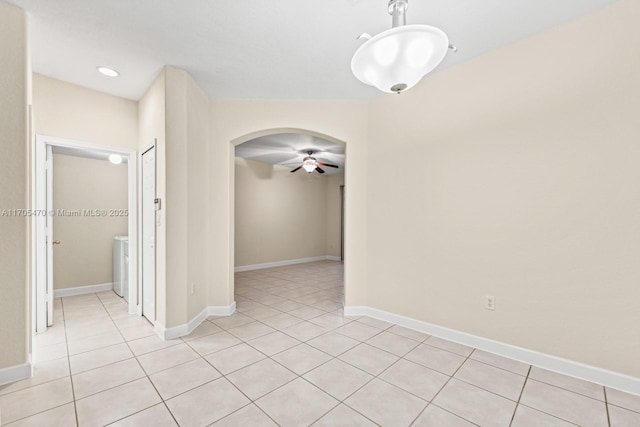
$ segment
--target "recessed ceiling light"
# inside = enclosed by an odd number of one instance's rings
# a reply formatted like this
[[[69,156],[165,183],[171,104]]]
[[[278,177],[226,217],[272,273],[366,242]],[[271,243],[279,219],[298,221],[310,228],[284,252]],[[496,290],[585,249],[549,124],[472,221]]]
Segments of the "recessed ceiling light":
[[[115,154],[110,154],[108,158],[110,162],[114,164],[118,164],[122,163],[123,159],[121,155]]]
[[[106,76],[111,77],[115,77],[119,76],[119,72],[111,68],[102,66],[98,66],[97,69],[100,73]]]

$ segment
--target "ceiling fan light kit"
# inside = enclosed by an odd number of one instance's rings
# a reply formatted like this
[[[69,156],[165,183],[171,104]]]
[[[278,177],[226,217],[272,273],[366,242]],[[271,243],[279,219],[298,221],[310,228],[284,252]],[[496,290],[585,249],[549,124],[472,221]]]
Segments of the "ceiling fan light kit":
[[[317,162],[315,158],[310,157],[306,157],[303,162],[303,169],[309,173],[313,172],[313,171],[317,166]]]
[[[360,81],[387,93],[400,93],[414,86],[427,74],[440,64],[444,58],[449,48],[456,50],[454,46],[450,46],[447,35],[441,29],[427,25],[406,25],[406,11],[408,7],[408,0],[389,0],[388,10],[392,17],[392,28],[373,37],[363,34],[359,38],[369,38],[355,53],[351,62],[352,72]]]
[[[304,157],[302,164],[289,172],[293,173],[297,171],[302,168],[308,173],[312,173],[314,170],[323,175],[325,171],[319,167],[321,166],[330,167],[334,168],[338,168],[339,166],[322,162],[318,162],[316,158],[312,157],[313,151],[308,151],[307,153],[308,155]]]

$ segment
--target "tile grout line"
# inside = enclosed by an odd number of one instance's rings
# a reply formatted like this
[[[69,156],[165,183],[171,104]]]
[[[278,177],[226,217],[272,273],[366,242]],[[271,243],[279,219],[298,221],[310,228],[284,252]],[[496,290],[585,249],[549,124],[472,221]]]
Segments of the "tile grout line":
[[[360,324],[365,326],[374,328],[379,330],[378,332],[371,336],[363,340],[356,339],[348,335],[343,334],[336,330],[346,325],[343,325],[333,328],[318,336],[309,338],[301,343],[309,345],[313,348],[322,352],[330,356],[330,359],[311,369],[298,377],[304,380],[311,385],[317,388],[326,394],[337,400],[339,403],[335,406],[330,409],[316,420],[315,423],[334,409],[341,404],[343,404],[352,410],[369,420],[373,422],[373,420],[371,420],[365,415],[361,413],[344,402],[349,398],[374,380],[377,379],[397,389],[410,394],[424,401],[424,399],[418,396],[384,380],[380,376],[390,368],[401,360],[408,360],[403,357],[412,351],[421,344],[423,344],[431,336],[427,336],[427,337],[420,341],[414,340],[410,338],[390,332],[392,334],[402,338],[416,342],[416,345],[409,350],[403,355],[397,355],[389,352],[381,348],[372,345],[372,347],[399,358],[391,364],[376,375],[373,375],[370,373],[361,369],[361,368],[339,358],[339,356],[363,344],[371,345],[366,342],[377,336],[381,335],[384,332],[389,332],[388,330],[394,326],[393,324],[390,324],[384,328],[380,328],[369,324],[365,322],[358,322]],[[342,400],[337,399],[333,396],[312,383],[303,376],[319,367],[324,365],[336,359],[354,368],[367,374],[373,376],[371,378],[355,390],[348,395]],[[307,344],[308,342],[320,337],[328,334],[334,332],[344,336],[345,337],[350,339],[354,339],[359,342],[352,347],[340,353],[336,356],[325,352],[321,349],[317,348],[310,344]],[[348,323],[350,324],[356,322],[361,318],[367,316],[359,316],[358,318]],[[268,394],[276,390],[277,388],[268,393]],[[427,406],[431,403],[427,401]],[[313,319],[308,319],[305,321],[309,321]],[[279,353],[287,351],[286,349]],[[285,333],[287,332],[279,331],[281,332]],[[246,315],[250,317],[250,315]],[[296,339],[298,338],[292,337]],[[283,386],[277,387],[279,388]]]
[[[402,356],[388,367],[381,372],[376,378],[386,383],[396,387],[403,391],[419,398],[426,401],[427,405],[423,408],[409,424],[409,426],[413,425],[415,422],[422,414],[432,403],[438,393],[435,394],[431,400],[428,400],[416,395],[409,391],[390,383],[383,378],[377,378],[381,375],[387,371],[392,367],[402,360],[407,361],[405,362],[413,363],[424,368],[433,370],[435,372],[442,373],[438,371],[420,364],[404,358],[405,356],[412,352],[426,341],[430,336],[419,343],[414,347],[408,351]],[[449,380],[440,388],[441,389],[447,384]]]
[[[266,358],[252,363],[242,368],[240,368],[229,373],[225,374],[220,371],[208,360],[207,360],[205,356],[219,352],[236,346],[240,344],[238,344],[222,349],[213,352],[206,355],[202,355],[196,350],[190,346],[188,342],[185,342],[191,349],[197,353],[204,362],[208,364],[217,372],[221,375],[220,377],[198,386],[188,390],[178,395],[172,397],[172,399],[180,395],[188,392],[204,385],[223,378],[225,380],[230,384],[249,401],[249,403],[222,417],[214,421],[211,425],[233,414],[250,405],[254,405],[263,413],[277,425],[279,425],[276,421],[271,418],[260,406],[255,403],[255,401],[246,394],[233,382],[227,378],[227,375],[238,371],[247,367],[258,363],[271,357],[265,355]],[[294,380],[292,380],[280,386],[279,388]],[[265,396],[273,391],[277,389],[272,390],[264,395]],[[241,339],[241,344],[246,342]],[[258,351],[264,355],[265,354],[256,349],[254,350]],[[221,328],[226,332],[228,330]],[[258,399],[262,397],[261,395]]]
[[[111,322],[116,329],[123,340],[124,343],[127,347],[133,356],[132,358],[135,359],[138,364],[146,376],[146,373],[135,356],[122,332],[115,322],[110,311],[106,309],[106,307],[97,293],[96,295],[101,302],[107,313]],[[123,385],[129,384],[141,378],[138,378],[110,388],[101,391],[85,397],[93,396],[108,390],[114,389]],[[117,361],[100,367],[85,371],[85,372],[89,372],[92,370],[101,368],[105,366],[111,366],[122,361]],[[145,408],[132,414],[126,415],[129,416],[134,415],[149,408]],[[109,423],[109,424],[113,424],[127,417],[124,417]],[[122,343],[118,343],[113,346],[121,344]]]
[[[0,399],[15,393],[23,392],[32,388],[47,384],[64,379],[65,379],[65,376],[57,378],[46,381],[20,389],[0,395]],[[68,402],[58,405],[54,406],[48,409],[43,410],[11,421],[9,424],[12,424],[26,419],[43,413],[52,410],[57,409],[68,404],[73,402]],[[67,359],[67,366],[69,362],[67,353],[67,356],[65,356],[38,363],[46,363],[56,361],[65,358]],[[7,386],[14,383],[8,383],[0,387]],[[66,346],[66,332],[65,334],[65,348]],[[58,345],[63,343],[62,343],[51,344],[54,345]],[[35,368],[35,361],[32,366]],[[0,417],[0,427],[2,420]],[[75,411],[75,404],[74,406],[74,413]],[[70,373],[69,378],[70,380]],[[0,410],[1,413],[1,407]]]
[[[346,337],[360,342],[352,347],[335,356],[325,352],[327,354],[331,356],[332,358],[305,373],[304,375],[334,360],[337,360],[350,366],[372,377],[341,400],[336,398],[318,386],[312,383],[301,375],[300,377],[308,382],[313,386],[319,389],[330,396],[339,401],[339,405],[342,404],[346,406],[355,412],[377,425],[379,425],[368,417],[346,403],[345,401],[374,380],[377,379],[404,392],[406,392],[422,400],[426,400],[418,396],[384,380],[380,376],[399,361],[404,360],[404,356],[399,356],[377,347],[373,346],[372,347],[399,358],[386,368],[376,375],[366,371],[359,367],[339,358],[339,356],[344,354],[363,344],[371,345],[365,342],[388,331],[394,325],[391,325],[363,341],[344,335]],[[417,345],[405,353],[405,356],[419,345],[423,343],[424,340],[419,342],[410,338],[404,337],[398,335],[399,337],[418,342]],[[333,407],[314,422],[315,423],[335,408]],[[340,326],[326,333],[334,332],[343,335],[335,330],[341,327]],[[372,327],[364,322],[360,322],[361,324]],[[360,319],[357,319],[349,323],[357,322]],[[323,351],[322,349],[318,349],[319,351]]]
[[[106,307],[98,295],[98,297],[100,300],[108,314],[110,319],[118,331],[118,332],[124,341],[124,343],[127,347],[133,356],[132,358],[134,359],[142,371],[145,375],[145,377],[152,386],[163,404],[172,418],[176,423],[179,427],[179,424],[175,418],[173,414],[169,409],[164,399],[157,389],[155,385],[133,351],[129,344],[126,338],[116,323],[111,314],[106,308]],[[112,424],[119,421],[135,415],[140,413],[148,409],[157,405],[157,403],[148,407],[142,409],[133,413],[129,414],[124,417],[114,421],[108,424]],[[123,385],[131,383],[140,379],[138,378],[108,389],[106,390],[110,390]],[[138,317],[143,318],[143,315]],[[118,361],[113,363],[119,363]]]
[[[106,313],[109,317],[109,319],[116,328],[118,332],[123,339],[125,341],[122,343],[126,344],[129,349],[133,355],[132,358],[136,359],[136,361],[141,368],[144,373],[146,378],[150,379],[149,375],[140,364],[139,359],[138,361],[138,356],[148,354],[153,352],[156,351],[163,350],[161,349],[155,350],[144,353],[139,354],[141,355],[136,355],[132,350],[129,344],[129,342],[124,336],[122,333],[121,329],[115,322],[110,311],[106,309],[104,302],[97,293],[93,293],[92,296],[93,295],[99,300],[106,312]],[[68,342],[66,334],[67,333],[66,328],[66,324],[64,328],[65,330],[65,345],[67,348],[67,356],[63,356],[67,358],[67,363],[69,367],[69,377],[71,381],[72,386],[73,388],[73,382],[72,378],[73,374],[71,373],[70,362],[70,357],[68,353]],[[136,381],[141,378],[126,382],[117,386],[111,387],[107,389],[101,391],[87,396],[84,397],[87,397],[92,396],[101,392],[102,392],[116,388],[116,387]],[[117,362],[110,363],[106,365],[97,367],[97,368],[88,369],[88,370],[77,373],[78,374],[84,373],[89,371],[107,366],[113,365],[113,364],[121,362],[122,361],[115,361]],[[123,419],[136,414],[145,410],[149,408],[145,408],[144,409],[128,415],[125,417]],[[201,355],[196,351],[196,354],[198,354],[198,357],[208,363],[208,361]],[[122,344],[120,343],[117,343],[103,347],[99,347],[101,348],[110,347]],[[75,392],[74,394],[73,392],[73,397],[74,409],[76,405],[76,403]],[[321,310],[326,312],[323,314],[313,317],[313,318],[321,316],[328,313],[333,313],[331,312],[327,312],[325,310]],[[79,353],[77,354],[81,354],[96,350],[98,350],[99,349],[95,349],[93,350],[88,350],[84,352]],[[158,394],[163,402],[165,402],[161,395],[158,392]],[[245,341],[240,338],[240,340],[248,345],[250,345]],[[78,422],[77,419],[77,409],[75,414],[76,418],[76,423]],[[157,393],[157,389],[155,389],[155,386],[151,380],[152,384]],[[183,363],[184,364],[191,362],[192,361],[188,361]],[[300,320],[303,321],[307,321],[309,320],[303,319]],[[173,418],[173,415],[170,410],[169,412],[172,416]],[[274,328],[274,332],[279,330]],[[142,339],[147,337],[142,337],[138,339]],[[301,305],[306,306],[306,303]],[[259,320],[255,319],[255,320],[259,322]],[[180,343],[176,343],[177,346]],[[119,420],[117,420],[113,422],[117,422]],[[299,377],[297,374],[293,373]],[[156,405],[152,405],[152,406],[149,407],[155,406]],[[223,375],[225,378],[227,377]],[[44,412],[46,411],[42,411],[40,412]],[[312,318],[308,319],[311,320]],[[187,342],[182,341],[185,343]],[[188,347],[192,348],[191,346]],[[223,349],[219,350],[222,351]],[[284,367],[287,369],[289,368]],[[315,307],[310,307],[313,308]],[[198,359],[193,359],[196,360]],[[169,369],[171,368],[166,368]],[[211,380],[214,381],[216,380]],[[59,405],[62,406],[64,405]],[[175,421],[175,416],[174,419]]]
[[[234,413],[245,407],[253,404],[263,413],[277,425],[280,425],[256,403],[257,400],[286,385],[298,378],[293,378],[292,380],[288,381],[281,385],[260,396],[254,400],[250,397],[243,391],[232,381],[226,376],[231,374],[250,366],[254,365],[267,359],[270,359],[274,362],[293,373],[296,377],[298,375],[285,366],[280,364],[269,356],[265,355],[266,358],[252,363],[244,367],[238,369],[226,374],[224,374],[218,370],[203,356],[203,358],[210,366],[221,374],[221,378],[223,378],[228,382],[235,388],[244,396],[249,400],[249,404],[245,405],[232,413]],[[223,417],[219,419],[214,421],[214,423],[219,421],[232,414],[228,414]],[[241,342],[246,344],[245,340]],[[256,349],[258,351],[264,355],[265,354]],[[219,351],[226,350],[223,349]]]
[[[561,421],[572,425],[579,426],[579,425],[573,422],[559,416],[547,412],[541,409],[527,405],[528,404],[521,403],[521,399],[524,394],[525,385],[530,381],[538,382],[544,384],[572,393],[585,397],[588,397],[570,390],[540,381],[539,381],[534,378],[530,378],[530,373],[533,367],[531,364],[528,373],[519,398],[517,404],[516,409],[521,406],[528,408],[546,415]],[[510,427],[515,417],[515,410],[510,425]]]
[[[350,319],[349,325],[356,321],[359,324],[380,330],[373,335],[363,340],[359,338],[354,340],[358,342],[352,347],[338,353],[334,357],[334,348],[342,349],[344,347],[340,343],[335,347],[329,344],[329,348],[324,345],[331,353],[313,345],[309,342],[330,334],[338,334],[348,339],[353,339],[355,338],[337,331],[347,324],[336,326],[326,326],[315,324],[313,320],[328,314],[331,315],[340,316],[335,310],[327,311],[333,298],[323,298],[312,303],[307,301],[313,300],[306,297],[325,292],[330,293],[331,288],[321,282],[319,283],[312,283],[308,286],[314,286],[317,290],[311,293],[297,297],[308,302],[300,302],[299,300],[287,298],[269,291],[259,289],[255,294],[248,292],[244,288],[243,293],[252,295],[252,298],[243,296],[242,298],[260,305],[252,308],[246,311],[237,311],[237,313],[246,316],[251,319],[251,323],[257,322],[258,324],[265,325],[273,330],[267,333],[245,340],[229,332],[229,330],[243,326],[239,325],[227,329],[218,325],[209,316],[206,320],[217,327],[220,331],[209,334],[187,341],[182,337],[176,341],[175,345],[184,344],[198,356],[194,359],[182,362],[177,365],[166,368],[154,373],[162,372],[198,360],[202,360],[220,374],[220,377],[206,382],[181,393],[166,400],[162,396],[151,379],[149,374],[140,363],[139,357],[172,347],[170,346],[161,348],[136,355],[132,350],[127,339],[123,335],[122,330],[114,320],[113,316],[120,318],[118,313],[109,311],[106,304],[109,300],[103,300],[97,293],[93,293],[99,300],[102,306],[106,310],[112,324],[114,324],[119,334],[124,340],[124,342],[144,374],[144,376],[134,380],[124,383],[127,384],[142,378],[146,378],[152,385],[155,391],[160,398],[164,406],[176,423],[178,422],[166,403],[167,401],[205,385],[223,378],[237,389],[239,393],[246,397],[249,403],[248,403],[214,421],[214,424],[254,404],[261,413],[269,419],[278,424],[274,419],[259,406],[256,402],[261,399],[299,379],[303,380],[309,385],[320,391],[338,402],[333,406],[321,414],[316,420],[311,422],[310,425],[316,423],[340,406],[343,405],[368,420],[373,421],[344,402],[350,398],[361,390],[373,381],[377,379],[392,387],[417,398],[426,401],[426,405],[411,422],[411,424],[415,423],[422,414],[432,405],[461,419],[466,419],[459,415],[451,412],[446,409],[441,407],[433,402],[442,392],[460,370],[470,359],[476,362],[517,375],[518,374],[509,370],[481,360],[473,359],[473,354],[478,349],[473,349],[465,358],[452,375],[445,374],[448,378],[442,387],[434,394],[433,398],[429,401],[401,387],[387,381],[380,377],[383,375],[403,360],[407,362],[412,363],[435,372],[441,372],[437,370],[405,358],[410,353],[420,346],[424,345],[456,355],[461,356],[459,354],[443,348],[438,347],[427,342],[430,336],[418,341],[391,331],[393,324],[384,328],[380,328],[380,326],[373,326],[360,320],[369,316],[361,316]],[[401,356],[391,353],[398,358],[388,366],[368,380],[362,385],[348,395],[343,399],[336,398],[319,386],[313,383],[304,376],[325,365],[335,360],[342,362],[355,369],[370,375],[370,373],[339,358],[344,354],[364,344],[370,345],[374,348],[381,351],[389,353],[385,348],[370,344],[369,341],[383,334],[383,332],[388,332],[402,338],[418,343]],[[254,400],[250,398],[232,382],[227,377],[234,373],[267,359],[271,360],[288,371],[293,373],[293,379],[265,393]],[[217,370],[210,361],[205,358],[211,355],[228,350],[241,345],[245,345],[263,355],[262,359],[225,374]],[[299,345],[304,344],[319,352],[330,356],[327,360],[299,374],[273,358]],[[320,335],[312,336],[306,340],[301,340],[284,332],[280,328],[272,327],[263,321],[282,314],[288,314],[301,321],[298,323],[306,322],[324,329]],[[206,354],[201,354],[192,347],[189,342],[219,333],[220,332],[225,332],[230,334],[238,339],[238,343],[222,349]],[[260,339],[276,332],[279,332],[293,339],[298,343],[293,346],[269,355],[263,352],[248,341]],[[289,311],[301,309],[308,307],[312,309],[322,311],[323,314],[316,315],[307,319],[292,315],[287,312],[274,307],[270,304],[284,304],[287,302],[291,302],[302,306]],[[71,385],[76,423],[78,424],[78,415],[73,377],[74,375],[71,371],[69,348],[68,331],[64,325],[65,346],[67,351],[66,360],[69,371],[69,377],[71,381]],[[526,386],[534,378],[531,378],[532,367],[529,365],[525,378],[513,411],[509,425],[510,427],[514,422],[516,413],[520,406],[530,407],[521,402]],[[256,310],[261,310],[264,308],[271,309],[278,313],[271,316],[263,317],[260,312],[256,313],[263,319],[261,320],[244,313]],[[544,381],[539,382],[549,386],[598,401],[590,396],[554,384],[550,384]],[[270,286],[270,289],[282,287],[290,285],[271,284],[267,282],[261,282],[262,278],[259,277],[250,279],[260,286]],[[608,426],[611,426],[608,397],[606,388],[604,388],[604,402],[606,410]],[[497,396],[504,398],[504,396],[463,380],[456,378],[457,380]],[[573,423],[535,408],[532,408],[541,413],[573,425]],[[148,409],[156,405],[156,404],[127,415],[119,420],[131,417]],[[269,304],[260,302],[258,299],[268,300],[272,301],[271,296],[278,297],[278,300]],[[327,304],[322,309],[312,304],[323,304],[326,300]],[[295,279],[281,279],[292,283],[296,283]],[[294,292],[302,288],[302,285],[291,289]],[[63,317],[63,322],[65,318],[65,306],[62,305]],[[100,368],[99,367],[78,373],[76,375]],[[286,294],[285,289],[277,290],[282,294]],[[105,365],[106,367],[122,361],[118,361]],[[147,338],[148,337],[140,337],[130,341]],[[74,300],[71,308],[76,309]],[[404,343],[400,343],[400,348],[404,347]],[[74,320],[76,315],[74,310],[73,314]],[[117,386],[106,389],[109,390],[119,386]],[[45,412],[52,409],[48,409],[39,413]],[[111,345],[112,346],[119,345],[119,343]],[[64,404],[57,407],[63,406],[68,404]],[[330,281],[325,282],[327,285]],[[109,304],[113,308],[117,308]],[[77,353],[82,354],[87,352]],[[60,300],[62,304],[62,297]],[[105,348],[109,346],[99,348]]]
[[[464,420],[475,424],[469,420],[457,414],[451,412],[444,408],[442,408],[434,403],[433,402],[442,391],[449,383],[453,379],[455,375],[465,363],[469,360],[471,355],[476,349],[474,348],[465,358],[465,359],[451,375],[445,374],[449,377],[446,381],[429,402],[427,406],[414,418],[410,425],[412,425],[419,418],[429,405],[432,405],[439,408],[444,410]],[[443,372],[437,371],[441,373]]]
[[[405,356],[419,346],[424,340],[420,342],[403,356],[398,356],[394,354],[393,355],[399,358],[391,364],[376,375],[372,375],[372,374],[363,370],[365,372],[373,376],[372,378],[360,387],[355,390],[344,398],[341,403],[368,419],[371,419],[364,414],[359,411],[346,403],[346,400],[353,396],[356,393],[372,382],[376,379],[380,380],[389,385],[414,396],[414,394],[407,391],[397,386],[386,381],[379,376],[381,375],[401,360],[407,360],[403,358]],[[427,405],[420,411],[416,417],[419,417],[420,415],[429,404],[430,402],[418,396],[416,396],[420,399],[427,402]],[[342,361],[358,369],[361,369],[358,367],[353,365],[346,361]],[[365,344],[364,340],[358,345]],[[381,333],[393,326],[390,327],[380,332]],[[410,426],[416,419],[409,424]],[[370,420],[376,424],[373,420]],[[382,351],[386,351],[381,349],[380,349]],[[393,354],[388,352],[386,353]],[[375,336],[380,334],[376,334]]]
[[[302,380],[338,402],[337,404],[333,406],[326,412],[320,415],[320,417],[313,421],[312,424],[316,423],[322,418],[332,411],[341,404],[343,404],[343,400],[336,399],[335,397],[320,388],[316,385],[307,380],[304,375],[333,360],[337,359],[337,357],[316,348],[311,345],[307,344],[307,342],[319,337],[335,331],[336,327],[328,330],[324,333],[320,335],[310,338],[304,341],[302,341],[297,338],[287,334],[281,330],[273,328],[276,332],[280,332],[300,342],[299,344],[294,345],[294,346],[271,355],[268,355],[251,345],[248,341],[246,341],[241,338],[236,336],[239,339],[245,344],[264,355],[265,355],[265,359],[257,361],[231,372],[227,374],[222,374],[224,378],[228,381],[246,397],[250,400],[250,404],[253,404],[261,410],[268,418],[273,420],[278,426],[279,424],[268,415],[256,402],[258,400],[264,397],[289,384],[298,379]],[[239,389],[232,381],[228,379],[226,375],[236,372],[266,360],[266,359],[270,359],[275,363],[291,372],[292,372],[296,377],[262,395],[254,400],[252,399]],[[283,353],[291,349],[301,345],[301,344],[305,344],[316,350],[328,355],[331,358],[317,366],[310,369],[302,374],[295,372],[286,366],[281,364],[276,360],[272,357],[282,353]],[[308,321],[312,319],[330,313],[328,312],[324,313],[324,314],[307,319],[302,319],[303,322]],[[246,316],[251,318],[258,322],[264,324],[263,322],[250,316],[250,315],[242,313]],[[256,339],[274,332],[269,332],[269,333],[259,336],[251,339]],[[232,328],[226,329],[222,328],[229,333],[229,329],[234,329]],[[363,343],[361,340],[355,347]],[[343,351],[342,354],[350,350],[350,349]],[[233,411],[234,413],[238,411],[243,408]],[[368,420],[369,418],[360,413]],[[230,415],[230,414],[222,418],[223,419]],[[210,364],[211,364],[208,360],[204,359]],[[289,301],[293,301],[294,300],[286,299]],[[226,350],[227,349],[222,349],[218,351]],[[377,335],[384,331],[380,331]],[[212,365],[211,365],[214,369],[216,368]],[[210,354],[219,352],[217,351]],[[231,348],[235,346],[233,346],[227,348]],[[291,316],[298,317],[293,315]],[[244,325],[240,325],[239,327]],[[234,345],[236,346],[240,344]],[[244,407],[249,405],[245,405]]]
[[[611,427],[611,422],[609,409],[608,398],[606,387],[603,386],[604,400],[605,405],[606,413],[607,418],[608,426]]]
[[[64,403],[20,418],[12,421],[10,424],[12,424],[49,411],[60,408],[71,403],[74,403],[74,414],[76,421],[76,425],[78,424],[76,407],[75,402],[75,395],[73,389],[73,384],[71,376],[70,364],[70,360],[68,352],[68,343],[65,326],[63,326],[63,330],[65,330],[65,338],[64,343],[67,350],[67,355],[54,359],[38,363],[44,363],[51,362],[63,359],[66,359],[69,370],[69,374],[68,377],[71,385],[73,401]],[[56,378],[33,385],[1,395],[0,397],[8,396],[14,393],[22,392],[32,388],[64,379],[65,379],[65,376]],[[62,322],[64,325],[64,310],[62,310]],[[62,298],[60,298],[60,303],[62,307]],[[63,344],[62,343],[50,344],[55,345]],[[34,369],[36,364],[34,361],[33,365]],[[1,425],[1,419],[0,421],[0,427]]]
[[[605,403],[605,401],[588,395],[581,392],[575,391],[571,389],[538,379],[534,378],[530,378],[532,381],[552,387],[556,389],[562,390],[579,396],[588,399],[592,400],[596,402]],[[596,383],[591,383],[594,384]]]
[[[532,367],[531,365],[530,365],[528,370],[519,395],[509,424],[509,427],[512,427],[513,422],[515,418],[516,413],[520,404],[520,401],[523,395]]]
[[[549,413],[535,407],[528,405],[529,404],[520,403],[519,406],[525,407],[541,413],[545,415],[568,424],[573,425],[571,426],[584,427],[581,425],[577,424],[574,422]]]
[[[324,333],[301,342],[303,344],[309,345],[311,347],[331,357],[327,360],[319,365],[312,368],[300,375],[294,372],[298,376],[293,380],[289,381],[289,382],[278,387],[262,396],[263,397],[288,384],[298,378],[303,380],[312,386],[316,388],[325,394],[329,396],[338,402],[338,404],[332,407],[327,411],[318,417],[312,424],[316,423],[340,405],[344,405],[363,417],[377,425],[378,424],[362,413],[348,405],[345,401],[354,394],[360,390],[375,379],[381,374],[389,368],[390,366],[386,368],[381,372],[377,375],[373,375],[369,372],[365,371],[358,367],[353,365],[348,362],[338,358],[341,355],[363,344],[368,340],[372,338],[381,334],[394,325],[391,325],[386,328],[380,330],[380,331],[368,338],[363,341],[340,333],[336,330],[346,325],[344,323],[343,325],[330,329]],[[350,366],[371,376],[371,378],[355,390],[349,394],[343,399],[338,399],[334,396],[307,380],[304,376],[310,372],[334,360],[338,360],[349,365]],[[335,332],[349,339],[353,339],[359,343],[350,348],[335,356],[313,346],[314,345],[307,344],[308,342],[320,337],[328,334],[334,332]],[[359,322],[359,323],[369,327],[373,327],[363,322]],[[278,353],[274,354],[275,355],[282,353],[288,350],[288,348]],[[280,332],[284,333],[289,336],[295,339],[299,338],[293,337],[280,330]],[[350,324],[358,320],[359,318],[347,323]],[[380,328],[374,327],[376,330]],[[391,366],[397,362],[396,360]],[[285,365],[284,368],[289,369]],[[292,301],[297,302],[299,301],[289,300]],[[400,360],[401,356],[397,359]],[[275,359],[274,362],[278,363]],[[391,386],[395,387],[392,383]],[[418,345],[421,343],[419,341]],[[386,350],[380,349],[382,351]],[[310,319],[305,321],[312,320]],[[297,346],[301,344],[295,345]]]
[[[475,361],[484,365],[486,365],[515,375],[519,375],[522,376],[522,375],[500,366],[496,366],[493,364],[480,360],[472,359]],[[505,398],[504,396],[501,395],[476,385],[463,380],[458,379],[458,380],[466,383],[474,387],[476,387],[484,391],[485,391],[502,398]],[[517,407],[520,403],[520,399],[522,395],[524,388],[524,384],[526,384],[527,378],[531,369],[531,365],[529,365],[528,369],[527,376],[525,376],[525,382],[523,383],[523,387],[517,401],[514,401],[516,405],[515,409],[516,409],[518,408]],[[580,393],[553,384],[544,383],[554,387],[586,397],[591,397]],[[450,352],[450,350],[440,348],[436,346],[434,346],[427,342],[428,338],[425,340],[423,340],[422,344],[428,345],[432,347],[438,348],[438,349]],[[365,343],[367,342],[361,340],[360,344]],[[558,418],[550,414],[546,414],[555,418]],[[514,411],[514,415],[512,417],[512,421],[515,414],[515,410]],[[506,398],[508,400],[509,400],[513,401],[514,400]],[[463,366],[465,362],[466,364],[466,359],[463,363]],[[360,322],[366,324],[368,324],[365,322]],[[382,382],[383,381],[385,380],[381,378]],[[388,330],[390,328],[388,328],[384,330]],[[452,354],[456,354],[458,353],[454,353]],[[393,363],[397,363],[397,361]],[[458,416],[457,414],[454,415]],[[380,349],[383,350],[385,349]],[[476,350],[475,348],[474,351]],[[598,399],[593,399],[596,400]],[[608,412],[608,407],[607,410]]]
[[[69,380],[71,387],[73,402],[75,418],[76,426],[79,426],[79,420],[76,401],[75,391],[73,379],[73,375],[71,370],[71,366],[70,359],[71,357],[69,349],[69,340],[67,334],[64,299],[62,297],[60,301],[63,319],[65,335],[65,341],[67,352],[67,362],[69,370]],[[54,312],[55,310],[55,301],[54,303]]]

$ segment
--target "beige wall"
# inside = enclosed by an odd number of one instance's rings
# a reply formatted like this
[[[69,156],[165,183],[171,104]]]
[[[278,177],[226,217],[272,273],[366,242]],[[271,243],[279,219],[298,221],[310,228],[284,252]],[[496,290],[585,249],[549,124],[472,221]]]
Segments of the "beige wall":
[[[207,199],[202,190],[207,181],[208,169],[207,159],[209,130],[209,100],[186,72],[172,67],[165,67],[140,102],[140,143],[144,147],[157,138],[157,197],[162,199],[162,209],[158,212],[156,274],[156,316],[158,324],[166,328],[187,323],[207,306],[207,295],[210,283],[207,276],[208,214],[206,207]]]
[[[289,168],[240,158],[235,159],[235,266],[241,266],[329,255],[329,240],[335,253],[335,236],[337,230],[339,242],[339,205],[336,219],[336,201],[339,202],[339,183],[342,179],[342,175],[329,175],[309,174],[302,171],[291,175]]]
[[[35,129],[37,133],[52,136],[96,144],[118,147],[137,149],[138,143],[138,103],[133,101],[89,89],[40,75],[34,74],[33,78],[34,92],[33,96]]]
[[[185,218],[186,220],[187,254],[186,275],[184,279],[187,285],[187,306],[186,321],[190,320],[201,312],[207,306],[208,290],[210,283],[207,268],[209,261],[207,250],[208,246],[209,214],[207,207],[207,198],[202,190],[203,186],[208,180],[210,165],[208,161],[210,127],[209,116],[209,99],[188,74],[184,72],[184,92],[186,96],[186,130],[187,152],[186,171],[187,187],[175,191],[186,192]]]
[[[156,212],[157,222],[156,233],[156,319],[166,320],[166,237],[165,228],[166,194],[165,172],[166,146],[166,127],[165,106],[166,102],[165,79],[165,70],[163,69],[156,78],[138,104],[138,114],[139,122],[138,133],[139,153],[147,149],[156,141],[156,196],[164,201],[164,208]],[[139,171],[138,204],[140,205],[142,196],[141,191],[140,167]],[[139,260],[143,259],[140,252]]]
[[[206,308],[207,292],[206,264],[207,228],[206,220],[207,216],[205,195],[201,191],[207,175],[208,121],[207,117],[209,100],[186,72],[172,67],[165,67],[166,109],[166,177],[165,175],[167,209],[165,213],[166,255],[168,262],[166,266],[166,286],[167,306],[166,327],[186,323]],[[194,285],[195,292],[191,293]]]
[[[2,150],[0,157],[0,211],[6,209],[25,209],[30,207],[28,147],[29,136],[28,119],[28,109],[30,85],[30,72],[28,54],[27,21],[25,13],[14,7],[0,1],[0,105],[0,146]],[[29,323],[28,317],[30,312],[28,304],[29,286],[29,257],[30,221],[26,215],[0,216],[0,264],[2,296],[0,300],[0,369],[27,363]]]
[[[166,151],[165,176],[158,175],[158,179],[164,181],[166,186],[164,221],[166,241],[166,282],[167,316],[164,320],[166,326],[186,323],[187,319],[187,295],[189,287],[186,276],[188,253],[187,218],[187,187],[188,183],[187,162],[188,157],[187,138],[187,102],[186,85],[187,77],[185,72],[171,67],[165,67],[165,84],[166,102],[165,106],[166,128],[166,140],[165,147]]]
[[[112,282],[112,259],[113,237],[117,235],[128,235],[127,216],[108,215],[99,217],[84,215],[83,210],[104,210],[108,211],[128,210],[127,185],[128,172],[126,163],[115,165],[108,161],[54,154],[53,159],[53,207],[55,211],[80,211],[80,215],[58,215],[53,218],[54,239],[62,241],[60,245],[54,245],[53,273],[54,277],[54,289],[61,289]]]
[[[369,173],[367,292],[366,305],[541,352],[640,377],[640,262],[640,191],[640,128],[637,123],[640,106],[640,33],[637,28],[640,2],[624,1],[602,11],[426,78],[418,87],[400,96],[381,96],[371,103],[369,127],[369,163],[385,163],[386,173]],[[485,295],[496,296],[496,312],[483,309]],[[391,115],[403,118],[401,128],[385,119]]]

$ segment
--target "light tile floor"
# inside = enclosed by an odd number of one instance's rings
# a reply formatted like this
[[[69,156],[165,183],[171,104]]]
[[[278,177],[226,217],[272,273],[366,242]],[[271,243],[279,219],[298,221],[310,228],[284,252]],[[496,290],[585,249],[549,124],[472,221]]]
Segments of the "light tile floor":
[[[342,316],[343,272],[340,262],[325,261],[235,274],[237,313],[228,317],[211,317],[185,338],[163,342],[144,318],[127,315],[124,301],[111,292],[56,299],[54,327],[34,338],[35,377],[0,387],[1,425],[20,426],[176,426],[307,426],[493,426],[508,427],[547,426],[640,426],[640,397],[571,378],[371,318]]]

